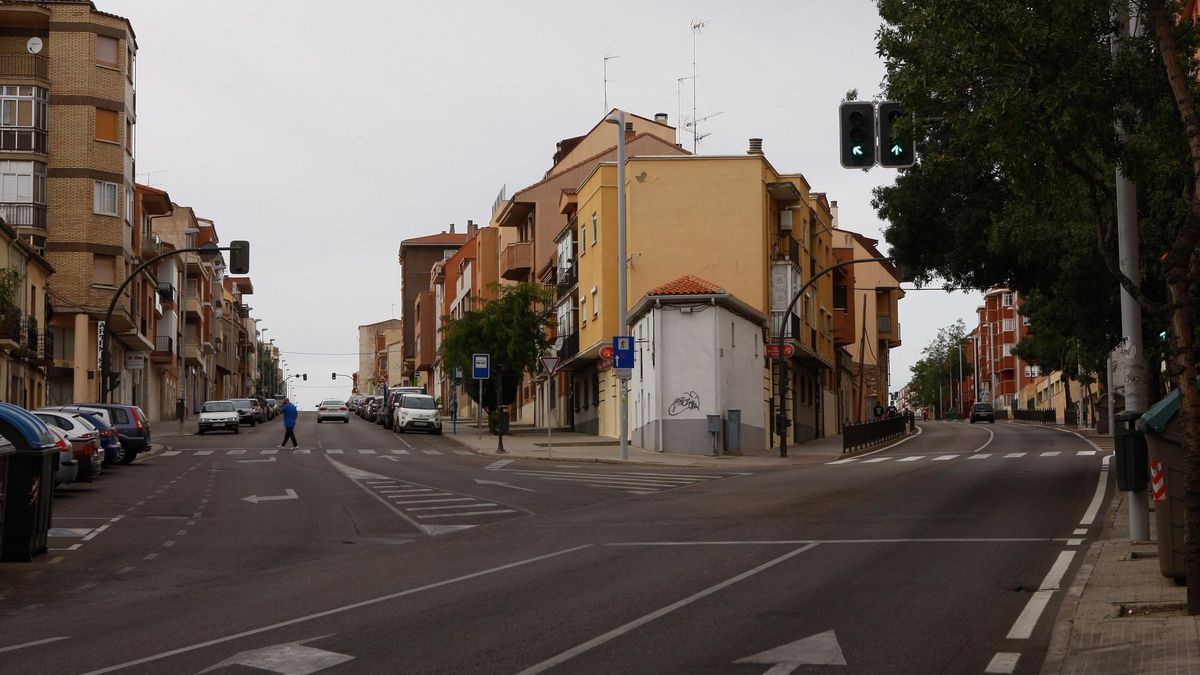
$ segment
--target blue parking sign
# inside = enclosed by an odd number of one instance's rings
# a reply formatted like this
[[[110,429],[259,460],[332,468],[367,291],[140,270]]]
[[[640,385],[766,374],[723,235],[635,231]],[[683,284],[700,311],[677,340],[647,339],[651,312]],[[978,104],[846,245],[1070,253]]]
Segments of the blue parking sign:
[[[630,336],[615,336],[613,339],[613,367],[617,369],[633,368],[634,364],[634,339]]]
[[[478,380],[485,380],[490,378],[490,354],[482,353],[475,353],[472,358],[472,378]]]

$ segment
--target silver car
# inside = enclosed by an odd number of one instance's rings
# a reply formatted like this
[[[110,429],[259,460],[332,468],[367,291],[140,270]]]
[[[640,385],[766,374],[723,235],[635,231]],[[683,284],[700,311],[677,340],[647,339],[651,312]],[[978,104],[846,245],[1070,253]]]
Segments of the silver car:
[[[319,423],[329,420],[338,421],[345,423],[349,423],[349,410],[344,401],[337,399],[327,399],[320,402],[317,412],[318,412],[317,421]]]

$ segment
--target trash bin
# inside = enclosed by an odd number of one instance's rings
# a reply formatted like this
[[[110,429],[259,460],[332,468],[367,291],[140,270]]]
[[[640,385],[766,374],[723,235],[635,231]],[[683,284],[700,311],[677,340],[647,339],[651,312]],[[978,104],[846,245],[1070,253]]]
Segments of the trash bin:
[[[1153,492],[1159,567],[1162,575],[1183,585],[1186,575],[1185,558],[1185,496],[1184,467],[1185,453],[1183,430],[1178,420],[1179,399],[1178,392],[1173,392],[1149,409],[1141,418],[1139,425],[1145,433],[1149,463],[1161,467]]]
[[[58,452],[54,444],[55,438],[42,421],[20,407],[6,403],[0,403],[0,436],[14,447],[7,459],[7,470],[3,482],[3,528],[0,537],[0,561],[29,561],[34,556],[47,551],[52,512],[52,502]]]
[[[1114,460],[1118,489],[1122,491],[1145,491],[1149,481],[1149,462],[1145,434],[1134,425],[1141,416],[1139,411],[1123,411],[1115,415]]]

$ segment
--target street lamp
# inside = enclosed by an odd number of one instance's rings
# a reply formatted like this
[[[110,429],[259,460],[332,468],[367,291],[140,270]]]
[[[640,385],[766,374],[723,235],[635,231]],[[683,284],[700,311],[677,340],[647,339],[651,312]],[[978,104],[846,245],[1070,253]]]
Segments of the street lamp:
[[[617,190],[618,232],[617,239],[618,275],[618,298],[619,336],[627,336],[627,277],[625,177],[626,147],[625,134],[626,127],[624,111],[617,110],[605,117],[605,122],[617,125]],[[628,378],[618,374],[619,384],[620,456],[622,460],[628,460]]]

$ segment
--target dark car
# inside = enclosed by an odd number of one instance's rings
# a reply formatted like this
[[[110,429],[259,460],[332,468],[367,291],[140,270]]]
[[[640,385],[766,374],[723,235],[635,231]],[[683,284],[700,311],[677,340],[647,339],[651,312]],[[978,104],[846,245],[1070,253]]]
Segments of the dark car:
[[[990,403],[977,403],[972,407],[970,419],[971,423],[979,421],[985,421],[991,423],[995,422],[993,407]]]
[[[39,410],[48,411],[71,412],[81,415],[97,428],[101,447],[104,452],[103,465],[108,465],[120,463],[124,455],[124,449],[121,444],[118,432],[111,424],[111,413],[107,410],[77,406],[63,406],[59,407],[46,407]]]
[[[151,426],[147,416],[138,406],[112,403],[84,403],[79,405],[89,408],[98,408],[108,410],[113,421],[113,425],[117,430],[121,444],[124,449],[124,456],[119,463],[128,465],[133,462],[138,454],[152,450]]]
[[[253,427],[260,421],[262,421],[263,410],[256,399],[231,399],[239,415],[239,420],[240,424],[248,424]]]

